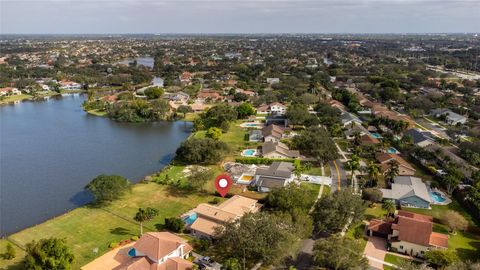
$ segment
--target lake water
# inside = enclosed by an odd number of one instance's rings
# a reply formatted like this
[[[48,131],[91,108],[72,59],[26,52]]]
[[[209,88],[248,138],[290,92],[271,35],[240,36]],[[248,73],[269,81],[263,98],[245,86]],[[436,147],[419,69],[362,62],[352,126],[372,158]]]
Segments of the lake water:
[[[88,182],[99,174],[118,174],[136,182],[145,176],[162,168],[170,162],[179,144],[191,134],[191,123],[183,122],[166,122],[134,124],[130,123],[120,123],[101,117],[86,114],[81,107],[84,97],[78,95],[54,98],[40,102],[24,102],[14,105],[0,106],[0,235],[9,234],[39,223],[89,202],[91,198],[83,189]]]
[[[120,63],[118,64],[128,65],[134,61],[135,59],[137,62],[137,66],[144,66],[149,68],[152,69],[154,65],[154,59],[155,58],[146,56],[147,57],[140,57],[128,59],[123,60],[117,63]]]

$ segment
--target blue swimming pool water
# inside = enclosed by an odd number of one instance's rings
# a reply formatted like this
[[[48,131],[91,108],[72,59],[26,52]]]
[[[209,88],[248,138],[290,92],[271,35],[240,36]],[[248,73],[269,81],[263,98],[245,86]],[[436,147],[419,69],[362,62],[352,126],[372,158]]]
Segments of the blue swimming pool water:
[[[441,196],[442,195],[437,192],[431,191],[430,192],[429,191],[430,195],[430,196],[434,202],[436,202],[441,203],[445,201],[446,199]]]
[[[244,151],[244,155],[247,156],[253,156],[255,154],[255,150],[251,149],[248,149]]]
[[[252,123],[248,123],[244,125],[250,127],[255,127],[259,125],[260,124]]]
[[[134,257],[136,256],[136,250],[133,248],[129,250],[128,253],[129,256]]]
[[[190,225],[194,223],[197,218],[197,214],[195,213],[194,213],[189,216],[185,218],[184,217],[184,222],[188,225]]]
[[[378,133],[371,133],[371,135],[375,138],[379,139],[383,137]]]
[[[387,149],[387,152],[391,154],[395,154],[399,152],[398,151],[396,148],[392,147],[391,147]]]

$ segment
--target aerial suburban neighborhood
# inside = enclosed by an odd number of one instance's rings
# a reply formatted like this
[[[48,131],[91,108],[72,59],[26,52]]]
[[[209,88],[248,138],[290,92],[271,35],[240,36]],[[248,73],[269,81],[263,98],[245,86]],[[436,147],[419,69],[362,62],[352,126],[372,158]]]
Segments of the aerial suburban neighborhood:
[[[164,270],[325,269],[424,269],[467,270],[480,269],[480,69],[480,36],[469,33],[457,34],[261,34],[145,34],[144,30],[128,34],[75,34],[59,34],[0,33],[0,108],[1,132],[0,269]],[[146,5],[157,11],[150,3],[108,2],[112,7]],[[81,10],[94,10],[86,4],[70,1]],[[15,2],[2,3],[8,10],[17,10]],[[293,5],[287,0],[268,12]],[[59,0],[55,9],[71,9]],[[225,3],[221,0],[216,8],[221,9]]]

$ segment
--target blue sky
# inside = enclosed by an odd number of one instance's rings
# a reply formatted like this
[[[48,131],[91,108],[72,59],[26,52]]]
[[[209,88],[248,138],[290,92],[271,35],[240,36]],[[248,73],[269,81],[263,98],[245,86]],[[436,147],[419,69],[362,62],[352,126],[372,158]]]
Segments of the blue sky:
[[[52,34],[67,33],[413,33],[480,32],[480,0],[312,0],[308,1],[296,0],[275,1],[271,0],[180,0],[157,1],[151,0],[95,0],[0,0],[0,30],[1,34],[12,33]]]

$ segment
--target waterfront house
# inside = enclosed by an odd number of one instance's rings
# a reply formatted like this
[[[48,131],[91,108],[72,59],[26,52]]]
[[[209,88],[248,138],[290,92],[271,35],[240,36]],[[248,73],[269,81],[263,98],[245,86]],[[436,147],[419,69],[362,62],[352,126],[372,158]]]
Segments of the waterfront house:
[[[222,227],[225,223],[234,221],[247,213],[256,213],[261,207],[257,200],[237,195],[235,195],[218,206],[204,203],[200,204],[194,209],[185,215],[183,220],[187,223],[187,227],[195,237],[209,239],[214,238],[217,227]]]
[[[267,168],[257,168],[255,176],[255,186],[257,186],[259,192],[268,192],[272,189],[286,186],[294,181],[294,176],[293,172],[294,168],[293,164],[288,162],[274,162]]]
[[[382,171],[386,172],[389,168],[389,163],[391,160],[395,160],[398,162],[399,166],[399,175],[403,175],[410,176],[414,175],[416,171],[417,170],[410,165],[410,164],[397,154],[385,153],[381,152],[383,153],[377,153],[376,156],[377,161],[380,163],[380,168],[381,166]]]
[[[367,227],[367,234],[370,236],[375,236],[385,238],[387,239],[389,250],[411,256],[423,258],[426,252],[433,249],[439,249],[443,250],[448,249],[448,235],[439,233],[433,231],[433,218],[430,216],[423,215],[401,210],[398,210],[393,220],[384,220],[374,219],[370,221]]]
[[[5,88],[0,88],[0,96],[10,96],[21,95],[21,91],[16,88],[10,87],[3,87]]]
[[[262,146],[261,150],[262,152],[262,157],[267,158],[276,158],[281,159],[296,158],[300,157],[300,154],[298,150],[290,150],[287,145],[281,142],[266,141]]]
[[[393,200],[400,205],[408,207],[423,208],[430,208],[431,199],[426,185],[420,178],[409,176],[398,176],[393,179],[393,182],[390,189],[380,189],[383,195],[383,199],[389,199]]]
[[[188,260],[193,248],[188,244],[186,240],[174,234],[167,232],[147,232],[141,236],[139,240],[134,243],[115,249],[107,253],[86,265],[80,269],[85,270],[110,269],[117,270],[150,269],[173,270],[189,270],[193,269],[193,263]]]
[[[62,90],[71,91],[80,90],[82,86],[80,83],[78,83],[71,81],[64,80],[59,82],[60,86],[58,87]]]

